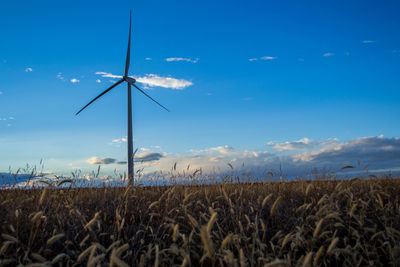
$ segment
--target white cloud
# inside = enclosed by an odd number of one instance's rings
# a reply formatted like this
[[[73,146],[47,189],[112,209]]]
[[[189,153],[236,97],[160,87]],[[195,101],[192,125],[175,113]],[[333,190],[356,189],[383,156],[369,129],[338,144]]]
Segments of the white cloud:
[[[152,58],[148,57],[144,59],[148,61],[152,60]]]
[[[75,78],[74,78],[69,81],[72,83],[78,83],[81,81]]]
[[[25,69],[25,72],[32,72],[33,70],[33,69],[29,67]]]
[[[259,59],[255,58],[249,58],[248,60],[252,62],[253,61],[257,61]]]
[[[323,57],[329,57],[334,56],[334,53],[328,52],[326,53],[325,54],[324,52]]]
[[[181,90],[189,86],[193,85],[193,83],[189,81],[182,79],[178,79],[170,77],[162,77],[155,74],[147,74],[146,76],[142,77],[138,77],[136,78],[137,82],[142,83],[151,87],[160,87],[169,88],[177,90]]]
[[[97,83],[101,83],[101,80],[99,79],[96,80]]]
[[[138,82],[150,87],[160,87],[181,90],[189,86],[193,85],[193,83],[189,81],[182,79],[178,79],[170,77],[165,77],[159,76],[155,74],[148,74],[142,77],[133,77]],[[122,78],[123,76],[111,74],[112,73],[102,72],[97,72],[95,74],[103,76],[101,77],[116,78]]]
[[[192,59],[190,58],[175,57],[172,57],[164,59],[168,62],[179,61],[184,61],[192,63],[197,63],[199,59],[199,58]]]
[[[367,44],[374,43],[377,41],[373,40],[363,40],[362,43]]]

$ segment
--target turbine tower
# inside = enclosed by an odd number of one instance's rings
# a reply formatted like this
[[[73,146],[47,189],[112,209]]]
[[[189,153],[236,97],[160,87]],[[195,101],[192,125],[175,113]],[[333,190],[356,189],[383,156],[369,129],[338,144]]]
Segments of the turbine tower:
[[[128,119],[127,136],[128,140],[127,145],[128,160],[127,158],[128,166],[128,183],[132,186],[134,183],[134,163],[133,144],[132,121],[132,103],[131,99],[132,97],[131,86],[133,86],[139,91],[149,98],[154,102],[164,109],[169,112],[169,110],[142,90],[135,84],[136,80],[133,78],[128,76],[129,69],[130,63],[130,57],[131,35],[131,16],[132,12],[130,10],[130,15],[129,34],[127,54],[126,58],[124,76],[120,80],[93,99],[80,110],[75,114],[77,115],[95,101],[120,84],[126,81],[127,85],[128,111]]]

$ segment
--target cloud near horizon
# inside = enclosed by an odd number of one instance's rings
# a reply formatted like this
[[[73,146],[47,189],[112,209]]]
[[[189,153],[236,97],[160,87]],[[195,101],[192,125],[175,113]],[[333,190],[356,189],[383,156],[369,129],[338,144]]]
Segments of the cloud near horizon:
[[[319,146],[325,147],[330,145],[334,145],[338,142],[338,138],[331,138],[324,141],[311,140],[308,138],[303,138],[303,139],[292,141],[287,141],[282,143],[268,142],[267,145],[272,147],[273,148],[278,152],[290,151],[301,150],[307,150],[318,147]]]
[[[288,155],[280,155],[275,152],[265,151],[254,151],[250,150],[238,151],[229,146],[221,146],[209,148],[201,150],[191,150],[191,154],[181,155],[172,155],[164,154],[163,157],[155,158],[151,163],[145,166],[151,166],[153,170],[164,171],[168,171],[176,162],[181,170],[189,166],[193,169],[201,168],[205,172],[216,172],[229,170],[228,162],[236,169],[245,169],[249,171],[264,170],[278,170],[281,166],[286,175],[303,175],[310,174],[312,169],[340,171],[341,166],[350,165],[357,166],[359,161],[364,166],[369,165],[368,170],[374,170],[385,169],[400,170],[400,138],[387,138],[382,135],[378,136],[364,137],[355,139],[340,143],[338,139],[333,138],[322,141],[312,140],[305,138],[295,141],[291,141],[280,143],[272,143],[271,145],[277,152],[303,150],[308,150],[305,152],[292,153]]]
[[[146,74],[145,76],[141,77],[133,77],[138,82],[150,87],[159,87],[168,88],[176,90],[181,90],[194,84],[190,81],[189,81],[182,79],[178,79],[170,77],[165,77],[159,76],[155,74]],[[111,73],[103,72],[97,72],[94,74],[99,75],[103,76],[101,77],[113,78],[117,78],[121,79],[123,76],[119,75],[115,75]]]

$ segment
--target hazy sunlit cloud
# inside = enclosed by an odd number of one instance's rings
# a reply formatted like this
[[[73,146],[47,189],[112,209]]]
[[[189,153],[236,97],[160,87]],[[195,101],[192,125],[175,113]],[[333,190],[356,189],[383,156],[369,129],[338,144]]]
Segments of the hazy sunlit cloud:
[[[9,123],[9,124],[6,125],[9,127],[11,127],[13,125]]]
[[[373,40],[363,40],[362,43],[367,44],[374,43],[377,41]]]
[[[69,81],[72,83],[78,83],[81,81],[75,78],[74,78]]]
[[[199,60],[199,58],[192,59],[190,58],[175,57],[172,57],[164,59],[168,62],[179,61],[183,61],[193,63],[197,63]]]
[[[326,53],[325,54],[324,52],[323,57],[329,57],[334,56],[334,53],[328,52]]]
[[[101,83],[101,80],[99,79],[96,80],[97,83]]]
[[[189,86],[193,85],[193,83],[189,81],[182,79],[178,79],[170,77],[165,77],[159,76],[155,74],[148,74],[142,77],[132,77],[135,78],[137,82],[141,83],[150,87],[161,87],[179,90],[181,90]],[[95,74],[103,76],[101,77],[116,78],[122,78],[123,76],[111,74],[112,73],[102,72],[97,72]]]
[[[33,70],[33,69],[29,67],[25,69],[25,72],[32,72]]]
[[[299,150],[308,150],[314,148],[318,146],[320,147],[324,147],[334,145],[338,142],[338,139],[334,138],[328,139],[324,141],[311,140],[308,138],[303,138],[303,139],[292,141],[288,141],[281,143],[272,142],[268,142],[267,145],[273,148],[278,152],[290,151]]]

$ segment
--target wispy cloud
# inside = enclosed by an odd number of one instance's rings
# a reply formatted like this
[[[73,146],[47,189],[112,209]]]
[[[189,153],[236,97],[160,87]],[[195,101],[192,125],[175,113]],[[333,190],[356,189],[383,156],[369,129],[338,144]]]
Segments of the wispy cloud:
[[[65,78],[62,74],[62,72],[59,72],[56,77],[57,77],[57,79],[64,81],[65,81]]]
[[[150,61],[153,59],[149,57],[148,57],[146,58],[145,59],[145,60]]]
[[[363,40],[362,43],[367,44],[374,43],[377,41],[373,40]]]
[[[75,78],[73,78],[69,81],[72,83],[78,83],[81,81]]]
[[[4,92],[0,91],[0,95],[4,94],[2,93]]]
[[[113,139],[111,142],[115,144],[120,144],[124,142],[127,142],[127,137],[123,137],[121,138]]]
[[[273,60],[277,59],[277,57],[269,56],[264,56],[259,59],[264,60]]]
[[[101,77],[114,78],[121,78],[124,76],[120,75],[115,75],[110,73],[104,72],[97,72],[94,74],[99,75],[103,76]]]
[[[97,83],[101,83],[101,80],[99,79],[96,80]]]
[[[253,61],[264,60],[270,61],[271,60],[276,60],[277,58],[278,57],[270,56],[262,56],[264,57],[256,58],[251,58],[247,59],[251,62]]]
[[[32,72],[33,70],[33,69],[29,67],[25,69],[25,72]]]
[[[329,57],[334,56],[334,53],[328,52],[326,53],[325,54],[324,52],[323,57]]]
[[[161,87],[173,89],[177,90],[181,90],[194,84],[190,81],[189,81],[182,79],[178,79],[170,77],[164,77],[154,74],[147,74],[147,75],[140,77],[133,77],[138,82],[150,87]],[[95,74],[103,76],[101,77],[116,78],[121,78],[124,76],[117,75],[111,74],[113,73],[101,72],[96,72]]]
[[[16,118],[12,117],[7,118],[3,117],[4,118],[0,118],[0,122],[1,121],[14,120]]]
[[[190,58],[175,57],[172,57],[164,59],[168,62],[179,61],[183,61],[193,63],[197,63],[199,60],[199,58],[192,59]]]

